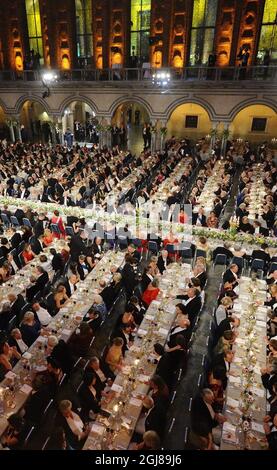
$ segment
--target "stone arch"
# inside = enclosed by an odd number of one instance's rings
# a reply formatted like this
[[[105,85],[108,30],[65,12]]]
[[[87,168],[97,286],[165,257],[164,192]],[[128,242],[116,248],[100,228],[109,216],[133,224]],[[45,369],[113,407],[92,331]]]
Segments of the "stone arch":
[[[240,111],[249,106],[256,105],[262,105],[267,106],[277,113],[277,104],[274,104],[272,101],[265,99],[252,98],[243,101],[234,106],[230,112],[229,117],[230,115],[230,120],[233,120]]]
[[[24,105],[27,101],[39,103],[45,110],[48,115],[51,115],[51,109],[50,109],[48,104],[42,97],[35,95],[23,95],[25,96],[21,96],[17,101],[15,107],[15,113],[19,114],[21,111]]]
[[[193,140],[197,140],[204,137],[209,134],[212,126],[212,122],[209,114],[206,108],[201,104],[197,103],[193,100],[182,101],[178,106],[175,106],[171,113],[167,122],[168,135],[169,137],[174,136],[179,138],[183,138],[187,136]]]
[[[169,119],[171,115],[178,106],[185,104],[196,104],[201,106],[208,114],[211,121],[215,120],[216,118],[216,114],[215,110],[212,105],[207,102],[204,100],[198,98],[192,97],[187,97],[183,98],[183,97],[174,101],[167,107],[165,111],[167,121]]]
[[[118,98],[114,101],[113,102],[109,109],[109,112],[111,116],[113,116],[117,108],[121,105],[128,102],[136,103],[144,107],[148,113],[150,118],[150,120],[153,115],[153,110],[151,106],[147,101],[142,98],[135,95],[131,95],[133,96],[122,96]]]
[[[59,107],[59,111],[60,115],[63,115],[66,109],[71,103],[76,102],[82,102],[88,105],[95,113],[95,114],[99,114],[99,112],[98,108],[93,101],[89,98],[85,96],[81,95],[73,96],[71,95],[63,100],[60,105]]]
[[[241,106],[240,108],[233,118],[230,124],[230,130],[234,138],[241,138],[250,140],[254,142],[270,141],[272,139],[276,137],[277,119],[277,113],[274,108],[274,106],[257,100],[247,105]]]

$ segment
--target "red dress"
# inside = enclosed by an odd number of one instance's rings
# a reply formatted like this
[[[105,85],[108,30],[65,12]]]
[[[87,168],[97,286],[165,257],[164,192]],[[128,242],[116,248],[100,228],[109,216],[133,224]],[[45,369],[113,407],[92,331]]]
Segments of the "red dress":
[[[27,251],[23,251],[22,254],[23,257],[26,264],[34,259],[34,257],[32,253]]]
[[[158,288],[153,289],[149,289],[147,288],[143,294],[142,296],[142,300],[145,304],[149,306],[152,301],[156,299],[160,291],[160,289]]]
[[[59,234],[55,232],[53,232],[53,236],[56,238],[65,238],[66,233],[65,230],[63,222],[61,217],[53,216],[51,220],[51,223],[58,225],[59,229],[61,233]]]
[[[171,259],[176,257],[177,260],[179,257],[179,255],[177,249],[177,245],[179,245],[179,240],[176,238],[172,241],[168,239],[165,239],[163,242],[163,248],[166,249],[166,246],[169,245],[176,245],[176,250],[174,250],[174,253],[168,253],[169,258],[171,258]]]

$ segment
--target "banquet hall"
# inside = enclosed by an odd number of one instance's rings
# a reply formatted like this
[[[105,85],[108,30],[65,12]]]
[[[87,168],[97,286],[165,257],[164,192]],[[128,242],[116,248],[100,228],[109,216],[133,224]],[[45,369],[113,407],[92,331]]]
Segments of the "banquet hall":
[[[112,463],[112,451],[118,451],[116,463],[124,464],[124,457],[151,451],[155,455],[187,455],[185,451],[267,451],[277,450],[277,91],[277,9],[273,0],[73,0],[11,0],[7,9],[1,0],[0,33],[0,450],[47,451],[101,451],[104,457],[100,463]]]

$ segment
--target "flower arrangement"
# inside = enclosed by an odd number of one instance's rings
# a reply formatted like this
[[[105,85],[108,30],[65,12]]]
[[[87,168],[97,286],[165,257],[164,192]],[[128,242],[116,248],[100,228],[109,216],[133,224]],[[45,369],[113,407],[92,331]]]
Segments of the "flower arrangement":
[[[167,133],[167,127],[161,127],[160,130],[161,135],[166,135]]]

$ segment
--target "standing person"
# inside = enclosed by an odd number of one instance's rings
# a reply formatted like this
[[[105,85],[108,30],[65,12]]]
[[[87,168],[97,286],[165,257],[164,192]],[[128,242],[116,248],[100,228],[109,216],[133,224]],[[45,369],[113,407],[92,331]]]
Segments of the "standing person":
[[[146,133],[147,137],[147,148],[151,148],[151,125],[149,124],[147,124],[147,129]]]
[[[143,127],[142,133],[143,137],[144,145],[144,149],[148,148],[147,147],[147,124],[145,123]]]
[[[65,234],[65,229],[62,218],[60,215],[58,210],[56,210],[55,209],[54,214],[51,220],[51,224],[54,224],[58,226],[60,233],[56,233],[56,232],[53,233],[54,237],[59,238],[65,238],[66,232]]]

